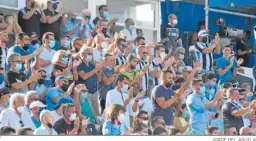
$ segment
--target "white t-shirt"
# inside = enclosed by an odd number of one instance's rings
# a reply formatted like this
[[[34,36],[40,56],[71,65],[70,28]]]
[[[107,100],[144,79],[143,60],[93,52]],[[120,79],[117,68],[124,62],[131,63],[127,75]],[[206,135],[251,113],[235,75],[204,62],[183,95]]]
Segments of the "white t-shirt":
[[[132,31],[131,33],[127,28],[125,28],[120,32],[124,33],[125,37],[126,35],[126,39],[127,41],[136,40],[134,39],[138,36],[137,35],[135,27]]]
[[[42,52],[39,57],[40,58],[46,61],[51,61],[56,51],[52,49],[48,49],[44,47]],[[47,76],[46,80],[52,80],[50,79],[53,68],[52,69],[52,64],[51,64],[49,65],[48,65],[44,67],[41,68],[46,71],[46,76]]]
[[[2,58],[1,66],[5,68],[6,63],[7,62],[3,60],[7,60],[7,55],[6,48],[2,48],[1,47],[2,53],[1,60]]]
[[[109,107],[113,104],[119,104],[123,106],[124,106],[124,102],[128,97],[129,96],[125,93],[122,93],[123,97],[123,100],[121,94],[121,93],[115,89],[112,89],[114,90],[110,90],[107,94],[106,101],[106,109],[105,107],[106,111],[107,111]],[[130,103],[124,108],[126,108],[126,112],[125,115],[126,121],[125,125],[128,127],[130,127],[130,116],[136,116],[139,112],[139,107],[138,107],[136,112],[133,112],[132,107],[132,106],[134,103],[134,99],[132,99]]]
[[[52,111],[51,111],[54,121],[54,123],[60,119],[63,117],[61,116],[59,116],[57,112],[56,111],[56,110]]]
[[[106,52],[103,51],[103,49],[101,53],[97,48],[94,48],[93,51],[93,56],[94,62],[98,62],[97,63],[102,61],[104,59],[101,59],[105,56]]]
[[[58,135],[58,134],[55,129],[52,128],[51,131],[53,133],[50,134],[46,127],[45,128],[42,124],[40,127],[35,130],[33,134],[36,135]]]
[[[22,121],[24,125],[24,127],[28,127],[32,129],[35,129],[35,126],[29,115],[25,111],[21,114],[21,118],[16,114],[15,110],[11,107],[9,108],[8,108],[2,111],[1,116],[0,114],[0,119],[1,123],[0,124],[0,128],[6,126],[8,126],[14,128],[16,131],[20,129],[21,128],[21,124],[20,121]]]

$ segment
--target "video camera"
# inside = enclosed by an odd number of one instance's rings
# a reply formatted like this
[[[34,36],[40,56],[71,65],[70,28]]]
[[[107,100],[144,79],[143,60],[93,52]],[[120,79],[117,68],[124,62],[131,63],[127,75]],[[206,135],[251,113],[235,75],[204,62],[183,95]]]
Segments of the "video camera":
[[[224,19],[220,18],[222,19],[219,19],[215,20],[215,24],[220,27],[219,32],[219,36],[222,37],[231,39],[231,44],[236,44],[238,40],[242,40],[246,41],[250,39],[251,33],[251,31],[250,30],[246,30],[238,29],[231,27],[225,25],[225,23]]]

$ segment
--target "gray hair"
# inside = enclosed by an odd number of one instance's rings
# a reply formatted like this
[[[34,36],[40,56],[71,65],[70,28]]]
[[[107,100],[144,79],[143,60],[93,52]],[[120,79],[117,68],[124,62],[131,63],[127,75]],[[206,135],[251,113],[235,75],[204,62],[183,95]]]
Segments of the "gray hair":
[[[8,66],[9,64],[10,66],[10,62],[14,60],[15,57],[20,56],[20,54],[14,53],[10,55],[9,56],[7,59]]]
[[[179,52],[183,51],[185,52],[185,48],[181,47],[178,47],[177,49],[176,47],[175,54],[181,53]]]
[[[174,16],[177,16],[175,14],[171,14],[168,16],[168,20],[169,19]]]
[[[44,117],[48,116],[49,114],[52,115],[51,111],[47,110],[43,110],[40,114],[39,118],[42,123],[43,123]]]
[[[38,95],[36,91],[29,91],[25,94],[24,101],[25,99],[25,104],[29,104],[27,103],[31,101],[32,94],[33,95]]]
[[[88,50],[92,49],[91,48],[87,46],[84,46],[80,49],[79,54],[80,56],[85,52]]]
[[[14,102],[18,101],[19,97],[20,98],[24,99],[24,94],[20,93],[15,93],[11,95],[10,98],[10,107],[12,107],[14,103]]]

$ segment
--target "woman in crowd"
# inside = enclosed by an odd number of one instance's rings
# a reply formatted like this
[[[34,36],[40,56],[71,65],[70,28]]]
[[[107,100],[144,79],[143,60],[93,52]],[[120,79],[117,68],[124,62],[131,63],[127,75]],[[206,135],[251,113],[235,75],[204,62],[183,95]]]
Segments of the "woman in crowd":
[[[142,120],[137,118],[137,120],[136,118],[133,122],[133,127],[132,125],[133,129],[133,134],[131,135],[149,135],[148,132],[148,126],[142,122]]]
[[[189,124],[186,120],[187,117],[188,119],[189,114],[186,108],[186,106],[184,103],[181,107],[181,104],[175,104],[175,112],[176,110],[175,115],[173,121],[174,128],[175,126],[182,134],[183,135],[188,135],[189,133]],[[181,110],[178,110],[179,109]]]

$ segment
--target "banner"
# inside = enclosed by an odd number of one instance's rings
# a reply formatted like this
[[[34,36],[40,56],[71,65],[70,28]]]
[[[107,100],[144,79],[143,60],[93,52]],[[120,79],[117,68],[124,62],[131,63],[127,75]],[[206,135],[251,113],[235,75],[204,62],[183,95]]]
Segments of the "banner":
[[[256,6],[256,0],[209,0],[209,7],[236,7],[251,6]]]

